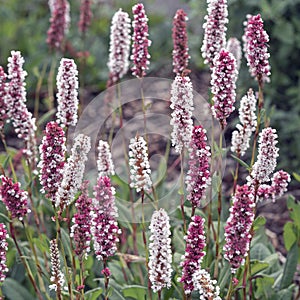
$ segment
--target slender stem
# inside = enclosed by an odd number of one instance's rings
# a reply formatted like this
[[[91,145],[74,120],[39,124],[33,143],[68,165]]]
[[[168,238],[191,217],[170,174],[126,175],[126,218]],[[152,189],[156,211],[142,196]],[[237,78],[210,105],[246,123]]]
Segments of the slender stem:
[[[16,247],[17,251],[24,266],[27,274],[32,285],[36,293],[39,300],[43,300],[41,293],[38,288],[36,282],[30,269],[25,258],[24,257],[17,241],[15,235],[15,230],[13,226],[12,222],[9,223],[10,229],[10,233]]]
[[[180,200],[181,214],[182,212],[183,226],[184,232],[185,234],[187,232],[187,228],[185,216],[184,205],[184,150],[185,150],[183,145],[183,147],[180,155],[181,161],[181,170],[180,179],[181,185],[180,189],[181,191]]]
[[[218,278],[218,265],[220,257],[219,253],[220,251],[220,232],[222,205],[222,143],[223,129],[220,134],[219,141],[219,149],[220,153],[219,158],[219,171],[218,169],[220,179],[220,183],[218,189],[218,217],[217,230],[216,249],[216,255],[214,273],[214,278]]]
[[[53,109],[54,107],[54,86],[53,82],[56,65],[57,56],[55,55],[52,59],[48,80],[48,90],[49,106],[49,110]]]
[[[44,79],[47,67],[47,63],[45,62],[44,62],[41,73],[39,74],[38,81],[36,86],[35,95],[34,113],[34,116],[36,120],[37,120],[39,116],[39,111],[40,93],[41,87]]]
[[[70,242],[70,246],[72,258],[72,263],[73,275],[77,274],[76,273],[76,268],[75,257],[75,253],[73,245],[73,241],[71,235],[71,224],[70,209],[68,205],[66,208],[66,213],[67,223],[69,234]]]
[[[234,176],[233,189],[233,195],[235,195],[237,183],[239,171],[239,162],[236,162],[236,167]],[[240,152],[237,153],[237,158],[241,159],[240,158]]]
[[[141,93],[142,107],[143,115],[144,127],[144,131],[145,139],[148,146],[148,142],[147,127],[147,117],[146,115],[147,109],[145,105],[145,101],[143,87],[143,78],[140,78],[140,82],[141,88],[140,86]]]
[[[225,299],[227,300],[231,300],[232,294],[234,291],[233,280],[233,276],[231,276],[231,278],[229,288]]]

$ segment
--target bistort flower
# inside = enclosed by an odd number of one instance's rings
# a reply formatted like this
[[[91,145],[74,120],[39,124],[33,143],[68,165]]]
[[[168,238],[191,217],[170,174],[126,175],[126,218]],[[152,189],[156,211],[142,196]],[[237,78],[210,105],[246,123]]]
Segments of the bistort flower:
[[[129,17],[128,13],[122,11],[120,8],[114,15],[112,19],[110,37],[109,60],[107,64],[110,72],[110,86],[116,83],[127,73],[129,66],[129,59],[131,38],[130,35],[131,21]]]
[[[275,201],[276,197],[281,197],[287,190],[288,184],[291,180],[290,175],[286,172],[282,170],[279,171],[275,173],[274,173],[271,181],[271,185],[263,184],[259,186],[257,193],[259,200],[267,200],[272,199],[273,203]]]
[[[24,216],[25,216],[31,211],[28,207],[28,194],[25,190],[20,189],[21,185],[19,182],[15,183],[13,183],[12,179],[9,178],[3,175],[0,178],[2,182],[2,184],[0,187],[0,193],[1,199],[6,206],[7,210],[10,212],[11,216],[12,219],[17,218],[21,221],[23,220]]]
[[[256,103],[257,101],[252,90],[253,89],[249,89],[248,93],[242,98],[240,103],[239,114],[240,124],[235,125],[237,129],[232,134],[232,144],[231,151],[236,153],[241,156],[243,156],[250,145],[250,141],[252,133],[256,130],[257,123],[255,111],[256,111]]]
[[[92,16],[91,6],[92,2],[92,0],[81,0],[80,11],[80,19],[78,24],[79,28],[79,31],[83,33],[84,34],[87,30],[90,25]]]
[[[71,154],[66,163],[63,170],[63,176],[61,184],[56,194],[55,206],[60,207],[61,211],[68,205],[72,202],[75,196],[82,183],[84,170],[85,170],[85,163],[88,158],[88,152],[90,151],[91,145],[90,138],[83,134],[79,134],[75,139],[75,141],[71,150]]]
[[[171,119],[170,123],[173,128],[171,135],[172,140],[172,144],[175,148],[176,152],[180,153],[184,146],[187,150],[189,148],[189,144],[191,140],[193,127],[192,113],[194,109],[193,102],[193,87],[189,77],[187,76],[176,76],[172,84],[171,91],[171,102],[170,107],[173,111],[171,114]]]
[[[206,188],[210,184],[211,180],[210,173],[210,167],[209,163],[211,157],[210,148],[207,144],[207,140],[206,131],[201,125],[193,127],[193,133],[189,148],[190,151],[188,165],[189,163],[189,169],[186,178],[187,200],[189,200],[194,208],[200,207],[200,203],[201,199],[205,196]]]
[[[234,37],[232,37],[227,41],[226,48],[230,53],[232,53],[236,61],[237,72],[238,70],[239,72],[241,62],[242,54],[242,50],[240,41],[236,38]]]
[[[230,215],[226,223],[225,230],[225,244],[223,248],[224,252],[224,258],[230,263],[231,267],[231,272],[235,273],[238,268],[243,265],[248,254],[251,238],[251,230],[252,224],[254,220],[254,209],[255,205],[254,200],[253,189],[247,185],[237,186],[236,192],[233,197],[233,201],[232,206],[230,209]]]
[[[149,34],[148,33],[148,20],[147,16],[145,12],[144,6],[141,2],[132,7],[132,10],[134,18],[132,25],[133,29],[133,42],[131,59],[134,65],[132,69],[132,74],[138,78],[141,78],[145,76],[150,64],[150,56],[148,52],[148,48],[151,44],[151,42],[148,38]]]
[[[65,282],[64,274],[61,270],[61,266],[59,252],[56,239],[54,239],[50,241],[50,251],[51,269],[51,273],[50,282],[53,284],[49,285],[49,290],[55,290],[59,295],[64,288]]]
[[[1,283],[5,280],[8,269],[6,263],[6,254],[8,249],[8,245],[7,238],[10,236],[8,236],[5,224],[1,223],[0,224],[0,283]]]
[[[227,0],[207,0],[208,6],[207,10],[207,14],[205,17],[206,23],[203,24],[204,31],[204,35],[203,44],[201,48],[202,54],[203,59],[204,57],[204,63],[209,64],[212,69],[214,63],[214,59],[217,54],[226,46],[226,33],[227,29],[226,25],[228,22],[228,18]]]
[[[101,140],[99,140],[98,149],[98,154],[97,165],[99,177],[108,176],[114,175],[115,174],[113,160],[112,162],[112,157],[109,144],[105,141]]]
[[[0,66],[0,131],[2,131],[5,123],[7,119],[7,106],[5,102],[5,98],[7,91],[7,81],[6,83],[7,76],[2,66]]]
[[[82,185],[81,190],[81,194],[76,201],[75,205],[76,211],[72,219],[73,226],[72,224],[70,236],[76,245],[74,250],[77,256],[81,259],[84,257],[87,257],[87,255],[90,251],[91,229],[91,221],[92,203],[92,199],[88,195],[88,181],[85,181]]]
[[[249,185],[255,185],[264,183],[270,181],[269,177],[274,171],[276,167],[277,163],[278,152],[279,150],[276,146],[277,142],[278,144],[276,130],[269,127],[263,129],[259,136],[258,144],[259,142],[257,160],[252,167],[252,170],[250,175],[247,179]]]
[[[149,228],[151,233],[150,239],[149,250],[149,278],[151,283],[151,287],[154,293],[162,290],[162,288],[167,287],[167,288],[171,287],[171,280],[172,268],[171,266],[172,260],[171,241],[170,236],[171,234],[169,221],[169,217],[165,210],[161,208],[159,211],[155,211],[152,216],[151,221]]]
[[[94,188],[93,208],[92,217],[92,223],[91,230],[95,255],[98,260],[107,260],[111,256],[113,256],[117,249],[117,244],[119,241],[118,235],[122,232],[121,231],[118,226],[116,219],[118,215],[117,209],[115,203],[115,189],[111,185],[109,177],[99,177],[97,184]]]
[[[236,99],[236,93],[235,91],[236,87],[237,73],[236,62],[234,56],[226,50],[222,49],[219,54],[216,55],[214,59],[214,65],[212,70],[211,85],[211,89],[213,96],[213,101],[212,112],[215,118],[220,122],[222,129],[224,129],[227,123],[226,120],[234,109],[233,105]]]
[[[188,64],[190,57],[188,53],[189,49],[188,46],[187,27],[186,23],[188,19],[187,15],[183,9],[179,9],[176,13],[173,20],[173,28],[172,32],[173,44],[173,71],[177,77],[177,75],[182,75],[184,70],[188,69]]]
[[[210,274],[204,269],[198,269],[193,275],[193,282],[195,289],[199,291],[200,297],[201,300],[222,300],[220,296],[219,297],[220,289],[218,285],[217,286],[217,281],[212,279],[211,278]]]
[[[77,67],[73,59],[61,58],[60,65],[58,70],[57,79],[57,100],[58,104],[57,111],[57,122],[62,126],[60,127],[76,126],[78,117],[77,113],[78,107],[78,74]]]
[[[201,216],[196,215],[192,217],[192,218],[188,228],[187,235],[185,236],[186,246],[185,253],[182,257],[182,261],[180,265],[183,269],[181,278],[178,279],[178,281],[182,282],[185,294],[191,294],[195,287],[193,281],[193,274],[201,268],[201,263],[205,253],[204,249],[206,245],[204,229],[204,220]]]
[[[149,162],[148,157],[148,149],[147,144],[143,137],[137,136],[130,140],[129,149],[129,154],[130,176],[130,181],[131,179],[130,186],[131,188],[135,188],[137,192],[144,191],[150,191],[152,188],[151,171]]]
[[[26,92],[25,85],[26,87],[25,79],[27,72],[23,70],[24,59],[21,55],[20,51],[11,51],[11,57],[8,58],[8,76],[9,82],[7,86],[7,92],[5,96],[5,103],[7,107],[7,112],[9,119],[11,119],[16,132],[18,137],[24,140],[26,145],[24,152],[27,158],[32,169],[35,169],[37,160],[37,148],[35,135],[36,127],[35,122],[35,118],[32,117],[32,113],[28,111],[26,104]]]
[[[247,16],[247,21],[243,24],[245,24],[245,32],[243,37],[244,45],[244,51],[247,62],[251,76],[255,77],[259,82],[270,82],[271,68],[269,62],[270,55],[268,52],[268,47],[269,37],[267,33],[263,27],[263,22],[261,18],[260,14],[254,16],[250,15]]]
[[[63,175],[63,170],[65,162],[65,153],[66,149],[65,144],[66,141],[64,131],[57,123],[52,121],[47,124],[46,127],[40,148],[40,156],[41,158],[38,166],[40,169],[40,176],[39,174],[40,182],[42,187],[41,192],[43,193],[47,193],[47,197],[55,204],[55,196],[58,189],[62,181]]]
[[[49,5],[51,14],[50,23],[50,27],[47,33],[47,43],[51,49],[55,49],[59,50],[62,46],[62,44],[66,34],[68,31],[70,23],[70,6],[68,0],[52,0],[54,1],[49,1]]]

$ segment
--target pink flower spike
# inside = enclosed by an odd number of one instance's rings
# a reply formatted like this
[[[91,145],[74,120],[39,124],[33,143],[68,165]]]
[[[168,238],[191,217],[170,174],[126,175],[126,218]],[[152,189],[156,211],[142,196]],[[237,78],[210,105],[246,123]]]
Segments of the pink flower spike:
[[[235,273],[238,268],[243,265],[248,254],[251,238],[251,230],[252,224],[254,220],[254,207],[255,207],[253,191],[247,184],[242,186],[237,186],[236,193],[233,199],[232,207],[230,209],[230,215],[226,223],[225,230],[225,244],[223,248],[224,252],[224,258],[230,263],[231,267],[231,272]]]
[[[193,127],[192,113],[194,109],[193,102],[193,87],[190,78],[187,76],[176,76],[172,84],[171,91],[171,102],[170,107],[173,111],[171,114],[171,119],[170,123],[173,128],[171,135],[172,141],[172,146],[175,146],[175,152],[180,153],[184,146],[187,150],[189,148],[189,144],[191,140]]]
[[[138,78],[143,78],[146,74],[146,70],[148,70],[150,62],[150,56],[148,52],[148,48],[151,44],[151,42],[148,38],[149,34],[148,33],[148,19],[145,12],[144,6],[141,2],[132,7],[132,10],[134,18],[132,25],[134,31],[133,36],[133,42],[131,59],[134,65],[132,69],[132,74]]]
[[[1,223],[0,224],[0,283],[1,283],[5,280],[6,276],[6,273],[9,271],[6,264],[6,256],[8,248],[8,244],[7,239],[9,236],[8,236],[5,224]]]
[[[279,150],[276,146],[277,142],[278,144],[276,130],[269,127],[263,129],[259,136],[258,145],[259,143],[258,149],[258,153],[257,160],[252,167],[251,175],[247,177],[248,185],[255,185],[263,183],[270,181],[269,177],[274,171],[276,167],[277,163],[278,152]]]
[[[188,193],[187,198],[191,203],[194,208],[200,207],[200,203],[201,199],[205,196],[206,188],[211,183],[210,170],[210,166],[209,164],[211,155],[210,148],[207,144],[207,140],[206,131],[201,125],[194,127],[192,137],[189,148],[190,152],[189,156],[189,169],[186,178],[187,191]]]
[[[43,193],[47,193],[47,197],[55,204],[55,196],[58,189],[61,183],[63,176],[63,170],[65,162],[65,153],[66,149],[65,144],[66,141],[64,132],[62,128],[55,122],[49,122],[46,127],[40,148],[40,154],[41,158],[38,166],[40,169],[40,174],[39,176],[42,187],[41,192]]]
[[[84,34],[85,34],[87,30],[91,23],[92,14],[91,7],[92,1],[90,0],[81,0],[80,11],[80,19],[78,24],[79,28],[79,31]]]
[[[3,175],[0,178],[2,182],[2,184],[0,188],[0,193],[1,199],[6,206],[7,210],[10,212],[11,216],[12,219],[17,218],[21,221],[23,221],[24,216],[26,216],[29,212],[30,214],[30,209],[28,207],[28,196],[27,192],[21,189],[20,188],[21,184],[19,182],[15,183],[13,183],[12,179],[9,178]]]
[[[272,199],[273,202],[275,202],[276,197],[281,197],[287,190],[288,184],[291,180],[290,175],[286,172],[282,170],[281,170],[273,174],[272,180],[272,184],[271,185],[263,184],[259,186],[257,193],[259,200],[265,200]]]
[[[115,13],[112,19],[111,26],[110,38],[109,59],[107,66],[108,66],[110,73],[110,77],[108,86],[115,84],[127,73],[129,66],[129,59],[131,39],[130,34],[131,21],[128,14],[121,9]]]
[[[47,38],[47,43],[51,49],[56,49],[58,50],[62,48],[62,44],[66,34],[68,31],[70,23],[70,6],[68,0],[50,0],[49,5],[51,14],[50,23],[50,27],[47,33],[48,37]]]
[[[108,176],[115,175],[114,166],[111,153],[109,144],[105,141],[101,140],[99,140],[98,149],[98,154],[97,165],[99,177]]]
[[[91,231],[92,235],[95,254],[98,260],[107,260],[111,255],[112,257],[117,250],[117,244],[119,241],[118,235],[122,233],[118,226],[116,219],[118,215],[117,209],[115,205],[115,189],[111,185],[110,179],[107,177],[100,177],[97,182],[97,184],[94,188],[93,208],[92,217],[92,222]]]
[[[237,124],[236,127],[237,128],[232,134],[232,144],[231,151],[236,153],[241,156],[245,154],[247,149],[250,147],[250,141],[252,133],[256,130],[257,123],[255,111],[256,111],[256,106],[257,100],[254,95],[252,89],[249,89],[248,93],[242,98],[240,103],[239,114],[240,124]]]
[[[76,212],[72,219],[73,224],[71,230],[70,237],[74,240],[75,246],[75,252],[79,259],[87,258],[87,255],[90,251],[91,229],[91,224],[92,200],[88,195],[88,186],[89,182],[85,181],[82,185],[81,190],[82,193],[75,202]]]
[[[232,53],[236,61],[237,71],[239,71],[241,62],[242,54],[242,50],[240,41],[236,38],[234,37],[232,37],[227,41],[226,48],[230,53]]]
[[[7,76],[2,66],[0,66],[0,131],[2,131],[5,123],[7,119],[7,106],[5,102],[5,98],[7,91],[7,81],[6,83]]]
[[[204,57],[204,63],[209,64],[212,69],[214,63],[214,59],[216,55],[220,52],[220,50],[226,46],[226,33],[227,29],[226,25],[228,22],[228,18],[227,0],[207,0],[208,6],[207,10],[207,14],[205,17],[206,23],[203,24],[204,31],[204,35],[203,44],[201,48],[202,54],[203,59]]]
[[[213,101],[212,112],[215,117],[220,123],[223,130],[227,124],[226,120],[235,109],[233,105],[236,99],[236,91],[235,93],[236,86],[237,74],[236,63],[235,59],[231,53],[224,49],[222,49],[219,54],[217,54],[214,60],[214,66],[212,70],[211,85],[211,90],[213,94]]]
[[[60,127],[76,126],[78,117],[77,113],[78,107],[78,74],[77,67],[73,59],[61,58],[60,65],[58,70],[57,79],[57,100],[58,104],[57,111],[57,122],[62,126]]]
[[[149,278],[151,283],[151,287],[154,293],[155,292],[161,291],[164,287],[171,288],[171,283],[172,265],[171,267],[172,260],[171,241],[170,236],[171,234],[169,221],[169,217],[166,211],[162,208],[159,210],[154,212],[152,216],[151,221],[149,228],[151,232],[149,248],[149,261],[148,265],[149,269]]]
[[[202,260],[205,255],[204,249],[206,245],[205,235],[204,230],[204,222],[205,222],[203,218],[197,215],[193,216],[188,228],[187,235],[185,236],[186,246],[185,253],[182,257],[182,261],[180,265],[183,269],[181,278],[178,279],[178,281],[183,283],[184,292],[188,295],[192,293],[195,288],[193,281],[193,274],[201,269],[201,264]]]
[[[173,44],[173,71],[177,77],[177,75],[182,75],[183,71],[188,68],[188,64],[190,57],[188,53],[189,48],[188,47],[187,27],[186,22],[188,19],[186,14],[183,9],[179,9],[176,13],[173,20],[173,28],[172,32]]]
[[[243,37],[244,45],[244,51],[247,62],[251,76],[255,77],[259,82],[270,82],[271,68],[269,62],[270,55],[268,52],[268,47],[269,37],[267,33],[263,28],[263,22],[261,18],[260,14],[254,16],[250,15],[247,16],[247,21],[243,24],[245,24],[245,32]]]
[[[37,156],[37,149],[35,133],[36,129],[35,120],[32,116],[31,112],[29,112],[26,106],[26,92],[25,85],[26,87],[25,79],[27,72],[23,70],[24,59],[21,55],[20,51],[11,51],[11,57],[8,58],[8,79],[10,80],[7,86],[7,92],[5,96],[5,103],[7,107],[7,114],[13,125],[16,133],[19,138],[24,140],[26,145],[24,151],[30,165],[33,170],[36,168]]]

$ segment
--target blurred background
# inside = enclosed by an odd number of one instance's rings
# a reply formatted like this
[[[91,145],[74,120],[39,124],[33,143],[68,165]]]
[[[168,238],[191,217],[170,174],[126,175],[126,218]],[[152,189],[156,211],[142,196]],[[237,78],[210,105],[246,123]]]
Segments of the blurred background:
[[[105,88],[108,75],[107,63],[108,55],[110,23],[113,15],[120,7],[131,15],[131,8],[137,1],[108,1],[94,0],[92,8],[93,12],[92,24],[84,37],[79,33],[78,28],[80,0],[70,0],[71,12],[71,26],[68,34],[66,51],[60,55],[50,52],[46,43],[47,33],[49,26],[50,11],[47,0],[0,0],[0,63],[6,70],[7,58],[12,50],[20,50],[25,59],[24,69],[28,72],[27,81],[28,104],[33,112],[37,86],[41,84],[39,96],[39,114],[45,113],[48,108],[47,75],[50,69],[51,61],[56,57],[58,61],[62,56],[74,58],[79,66],[84,52],[88,51],[85,70],[80,76],[80,84],[84,89],[84,96],[86,101],[92,100],[95,95]],[[272,74],[270,83],[265,85],[265,100],[266,114],[271,118],[271,126],[278,130],[280,154],[278,168],[282,168],[291,173],[300,173],[300,83],[299,79],[300,69],[300,0],[229,0],[229,21],[227,37],[236,36],[240,41],[243,33],[243,24],[247,14],[255,14],[260,13],[265,23],[265,27],[270,37],[270,46]],[[206,1],[200,0],[182,1],[178,0],[160,1],[149,0],[142,1],[145,5],[149,20],[149,31],[152,44],[150,48],[151,60],[149,76],[173,78],[172,67],[172,18],[178,8],[184,8],[189,16],[188,29],[189,45],[191,58],[190,63],[191,74],[195,89],[207,98],[209,87],[209,70],[203,63],[200,50],[202,44],[203,32],[202,27],[207,6]],[[238,100],[244,95],[249,87],[257,88],[256,82],[250,77],[246,64],[245,58],[243,57],[237,88]],[[231,133],[235,126],[236,110],[226,132],[227,146],[230,142]],[[296,193],[297,185],[294,180],[292,186]],[[126,78],[132,78],[129,73]]]

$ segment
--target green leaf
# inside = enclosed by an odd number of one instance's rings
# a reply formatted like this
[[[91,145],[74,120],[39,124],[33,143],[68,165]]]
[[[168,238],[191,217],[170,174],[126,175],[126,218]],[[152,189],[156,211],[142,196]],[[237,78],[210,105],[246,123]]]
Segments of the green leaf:
[[[287,288],[293,281],[294,275],[296,271],[298,258],[298,253],[299,249],[297,243],[294,243],[289,252],[288,251],[287,259],[285,264],[284,269],[282,280],[280,286],[281,289]]]
[[[101,295],[103,291],[102,288],[97,288],[90,290],[85,293],[85,299],[88,300],[97,300],[97,298]]]
[[[284,230],[283,235],[285,247],[289,252],[290,249],[297,239],[296,235],[294,231],[294,224],[292,222],[287,222],[284,226]]]
[[[265,217],[261,216],[259,216],[254,220],[253,224],[253,228],[255,232],[256,231],[261,227],[265,225],[266,221]]]
[[[139,300],[140,299],[144,299],[147,292],[147,288],[143,286],[136,285],[132,285],[127,287],[122,290],[124,296],[127,297],[131,297],[131,298]]]
[[[231,153],[231,157],[233,157],[239,164],[243,166],[248,170],[252,169],[251,168],[248,164],[236,156],[232,154]]]
[[[267,246],[262,243],[256,243],[258,244],[254,244],[254,245],[250,251],[251,252],[250,257],[257,260],[262,261],[271,254],[270,250],[267,247]]]
[[[274,282],[274,278],[265,276],[266,277],[258,278],[256,279],[256,283],[257,289],[255,292],[255,299],[261,299],[259,300],[266,299],[270,299],[273,293],[273,291],[272,287]]]
[[[261,261],[258,261],[256,260],[251,262],[251,276],[252,276],[268,268],[269,266],[269,264],[265,262]]]
[[[299,219],[300,211],[300,204],[295,202],[295,199],[291,196],[289,196],[287,200],[287,205],[290,212],[290,216],[292,220],[293,220],[295,224],[298,228],[300,231],[300,217]]]
[[[11,278],[6,278],[6,280],[4,282],[2,287],[3,293],[6,297],[6,299],[11,300],[17,300],[15,299],[22,300],[30,300],[34,299],[33,295],[30,294],[27,289],[22,286],[22,284]]]
[[[45,123],[49,120],[51,116],[55,114],[56,110],[54,109],[52,109],[40,117],[38,121],[37,122],[37,126],[39,127],[44,123]]]
[[[295,172],[293,172],[293,176],[295,179],[296,180],[299,182],[300,182],[300,175]]]

